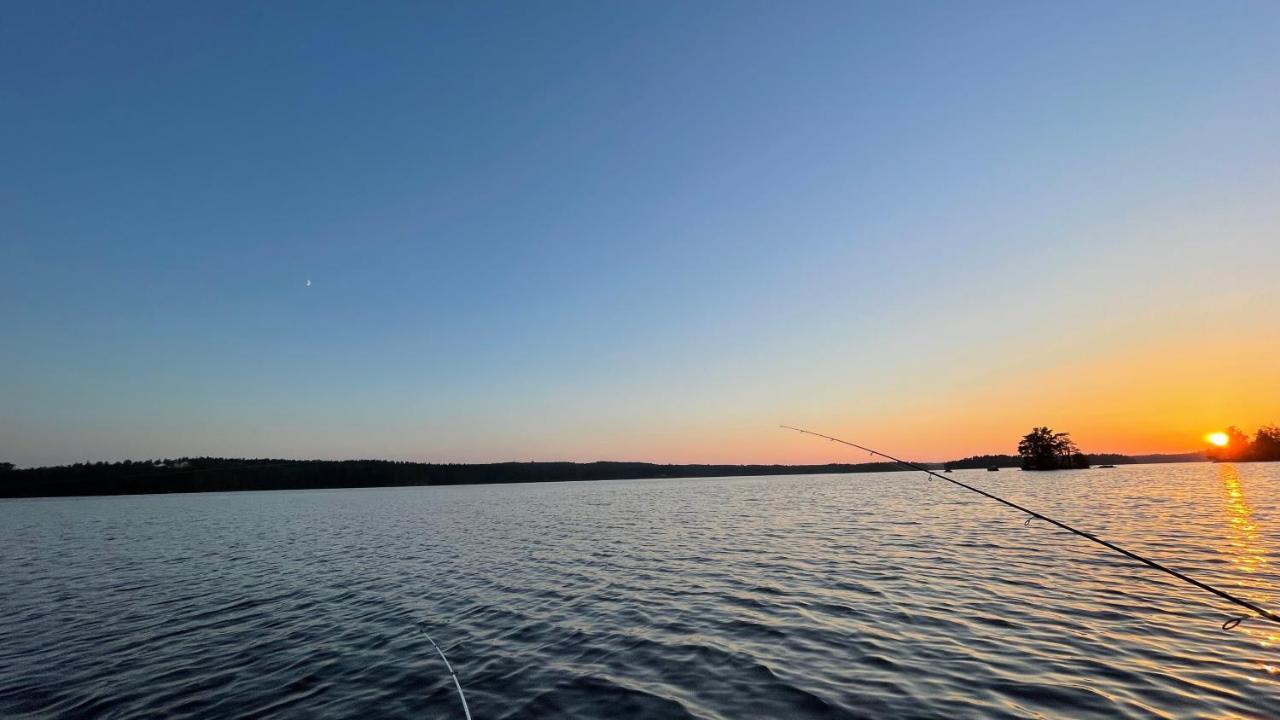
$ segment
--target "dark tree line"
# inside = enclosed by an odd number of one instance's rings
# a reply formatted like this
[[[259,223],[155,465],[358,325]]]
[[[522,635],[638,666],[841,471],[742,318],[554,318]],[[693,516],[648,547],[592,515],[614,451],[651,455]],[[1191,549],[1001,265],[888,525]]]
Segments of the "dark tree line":
[[[1042,470],[1083,469],[1090,467],[1091,458],[1081,452],[1071,439],[1069,433],[1055,432],[1047,427],[1036,427],[1019,441],[1017,455],[982,455],[949,462],[944,465],[950,469],[1005,467],[1018,467],[1024,470],[1038,471]],[[1138,461],[1129,456],[1115,454],[1097,455],[1097,461],[1108,464],[1133,463]]]
[[[99,495],[328,488],[348,488],[629,479],[874,472],[899,471],[904,468],[892,462],[810,465],[678,465],[631,462],[514,462],[479,464],[439,464],[375,460],[324,461],[320,460],[197,458],[90,463],[16,470],[12,463],[0,463],[0,497]],[[1022,438],[1018,455],[981,455],[944,463],[947,468],[1021,467],[1026,470],[1089,468],[1090,458],[1079,451],[1068,435],[1041,426]],[[1252,442],[1236,428],[1229,429],[1230,444],[1216,453],[1136,456],[1102,454],[1091,456],[1094,462],[1113,464],[1203,460],[1206,455],[1215,460],[1280,460],[1280,426],[1261,427]],[[938,468],[939,464],[919,463],[925,467]]]
[[[1280,426],[1270,425],[1260,427],[1251,441],[1244,432],[1233,426],[1224,431],[1229,441],[1222,447],[1211,447],[1205,452],[1208,458],[1215,461],[1280,461]]]
[[[959,460],[949,461],[944,464],[945,469],[979,469],[991,467],[1019,467],[1022,461],[1017,455],[997,454],[988,454],[967,457]]]
[[[1115,465],[1157,463],[1203,462],[1206,458],[1205,452],[1193,452],[1189,453],[1128,455],[1115,453],[1091,453],[1086,456],[1092,464]],[[999,454],[991,454],[967,457],[963,459],[945,462],[944,467],[954,469],[980,469],[989,467],[1020,468],[1023,461],[1021,455]]]
[[[171,460],[103,462],[7,471],[0,475],[0,497],[142,494],[155,493],[442,485],[624,479],[713,477],[898,471],[903,468],[888,462],[789,466],[785,465],[670,465],[633,462],[514,462],[483,464],[435,464],[376,460],[310,461],[271,459],[182,458]]]

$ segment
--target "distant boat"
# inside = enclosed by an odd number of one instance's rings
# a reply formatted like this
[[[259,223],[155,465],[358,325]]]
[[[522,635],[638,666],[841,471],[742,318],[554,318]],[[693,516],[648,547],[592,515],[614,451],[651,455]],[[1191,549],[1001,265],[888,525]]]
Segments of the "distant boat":
[[[951,473],[953,469],[949,468],[945,468],[944,471],[946,473]]]
[[[987,472],[995,472],[1000,470],[1001,469],[997,466],[987,467]]]
[[[1101,465],[1100,468],[1105,469],[1113,469],[1117,466],[1113,465]]]

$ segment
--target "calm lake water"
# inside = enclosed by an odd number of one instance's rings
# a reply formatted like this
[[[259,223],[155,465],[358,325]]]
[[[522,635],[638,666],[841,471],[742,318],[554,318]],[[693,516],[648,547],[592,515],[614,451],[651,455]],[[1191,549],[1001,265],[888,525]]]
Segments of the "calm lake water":
[[[1207,595],[1075,538],[920,473],[871,474],[0,501],[0,715],[83,717],[463,717],[445,668],[416,624],[426,623],[460,675],[474,718],[1209,717],[1280,717],[1280,627],[1252,619],[1230,633],[1220,628],[1233,609]],[[1280,464],[1134,466],[1052,474],[957,472],[963,478],[1275,608],[1280,595]]]

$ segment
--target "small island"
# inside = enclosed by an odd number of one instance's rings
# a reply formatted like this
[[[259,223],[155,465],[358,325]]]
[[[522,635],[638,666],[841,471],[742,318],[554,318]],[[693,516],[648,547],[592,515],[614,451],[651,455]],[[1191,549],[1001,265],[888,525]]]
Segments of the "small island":
[[[1035,428],[1021,439],[1018,445],[1018,452],[1021,459],[1021,469],[1031,471],[1048,471],[1066,469],[1087,469],[1091,466],[1089,457],[1081,452],[1072,440],[1068,432],[1055,432],[1046,425]]]
[[[1036,471],[1071,469],[1086,469],[1096,464],[1102,468],[1136,464],[1201,462],[1209,459],[1205,451],[1130,455],[1115,453],[1082,453],[1071,440],[1069,433],[1058,433],[1047,427],[1037,427],[1019,440],[1018,454],[995,454],[977,455],[947,462],[942,465],[946,471],[971,469],[1019,468],[1023,470]]]

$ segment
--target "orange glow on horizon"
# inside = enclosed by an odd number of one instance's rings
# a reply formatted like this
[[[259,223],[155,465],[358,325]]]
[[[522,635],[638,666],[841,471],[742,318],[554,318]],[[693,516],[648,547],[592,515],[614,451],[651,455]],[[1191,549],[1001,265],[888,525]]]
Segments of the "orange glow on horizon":
[[[511,458],[547,460],[631,460],[661,463],[762,464],[861,463],[875,460],[863,452],[778,428],[782,422],[863,444],[911,460],[939,462],[986,454],[1017,454],[1018,439],[1040,424],[1068,433],[1085,454],[1120,453],[1129,455],[1202,452],[1209,445],[1207,435],[1232,425],[1247,430],[1280,421],[1280,386],[1274,382],[1274,358],[1280,354],[1280,331],[1260,324],[1250,335],[1197,324],[1194,339],[1127,336],[1115,343],[1073,344],[1068,350],[1029,348],[962,358],[940,371],[888,368],[875,377],[793,377],[761,379],[750,375],[689,387],[689,397],[663,386],[646,386],[624,400],[641,408],[633,416],[617,417],[588,400],[574,407],[573,421],[549,422],[546,428],[524,429],[495,450],[490,432],[476,425],[474,445],[460,441],[452,452],[471,462]],[[420,451],[402,453],[415,459],[439,457]],[[666,413],[658,423],[652,419],[657,412]]]

